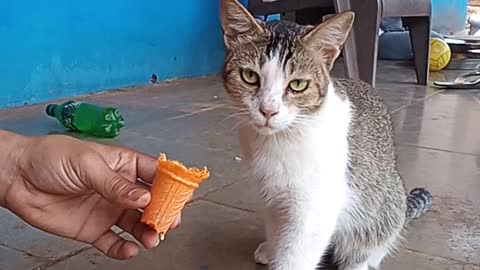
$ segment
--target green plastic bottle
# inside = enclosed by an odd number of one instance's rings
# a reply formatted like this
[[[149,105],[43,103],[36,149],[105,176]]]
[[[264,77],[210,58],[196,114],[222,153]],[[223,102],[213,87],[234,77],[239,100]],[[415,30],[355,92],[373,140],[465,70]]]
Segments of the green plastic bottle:
[[[102,138],[113,138],[119,135],[121,129],[126,124],[118,109],[109,107],[102,107],[92,104],[74,101],[68,101],[61,104],[49,104],[46,108],[46,114],[57,119],[62,125],[71,130]]]

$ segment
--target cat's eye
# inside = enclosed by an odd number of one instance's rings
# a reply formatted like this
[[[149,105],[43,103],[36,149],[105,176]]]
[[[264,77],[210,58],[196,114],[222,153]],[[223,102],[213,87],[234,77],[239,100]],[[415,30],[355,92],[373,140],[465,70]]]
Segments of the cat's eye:
[[[301,92],[306,90],[308,88],[309,82],[310,81],[305,80],[298,79],[290,81],[289,86],[288,86],[291,91],[295,93]]]
[[[259,83],[259,77],[257,73],[249,69],[242,69],[241,72],[241,76],[245,83],[252,85],[255,85]]]

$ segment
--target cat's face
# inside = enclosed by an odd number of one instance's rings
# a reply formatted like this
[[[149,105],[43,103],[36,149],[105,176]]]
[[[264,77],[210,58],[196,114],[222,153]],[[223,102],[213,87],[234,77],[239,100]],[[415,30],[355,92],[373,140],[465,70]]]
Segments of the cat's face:
[[[262,134],[268,135],[284,130],[297,123],[308,123],[309,116],[315,113],[322,105],[330,81],[329,72],[347,36],[353,20],[353,13],[344,13],[317,27],[306,27],[287,22],[259,24],[236,0],[222,0],[221,17],[227,54],[224,67],[224,81],[225,87],[235,107],[239,110],[241,115]]]

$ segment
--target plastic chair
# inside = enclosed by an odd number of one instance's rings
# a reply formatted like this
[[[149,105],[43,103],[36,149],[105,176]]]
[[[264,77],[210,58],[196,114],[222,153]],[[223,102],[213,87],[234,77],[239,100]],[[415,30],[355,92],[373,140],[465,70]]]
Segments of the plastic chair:
[[[410,31],[411,40],[418,84],[426,85],[428,81],[430,40],[431,0],[278,0],[274,1],[254,0],[249,0],[248,9],[255,15],[265,15],[290,12],[313,7],[335,7],[336,12],[351,10],[356,13],[356,17],[352,31],[344,47],[343,54],[347,78],[359,79],[374,85],[376,75],[379,31],[381,19],[385,17],[402,17],[404,23]]]
[[[375,83],[378,49],[379,28],[381,19],[385,17],[402,17],[404,23],[408,28],[410,32],[410,38],[413,51],[417,78],[417,84],[426,85],[428,81],[429,63],[431,21],[431,4],[430,0],[365,0],[361,1],[355,0],[334,0],[335,7],[337,12],[342,12],[348,10],[354,11],[356,15],[356,20],[353,26],[352,32],[345,45],[344,55],[347,67],[347,76],[365,81],[374,85]],[[361,52],[357,49],[361,47]]]

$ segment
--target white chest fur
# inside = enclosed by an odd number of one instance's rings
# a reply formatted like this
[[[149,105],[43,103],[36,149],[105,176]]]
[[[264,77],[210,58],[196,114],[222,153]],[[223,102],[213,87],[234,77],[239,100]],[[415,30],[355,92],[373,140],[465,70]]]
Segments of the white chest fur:
[[[351,115],[349,102],[338,97],[331,85],[325,100],[317,114],[305,124],[298,127],[296,132],[266,136],[258,134],[253,128],[247,126],[240,129],[240,143],[249,163],[252,180],[258,181],[260,193],[265,202],[266,210],[267,242],[258,247],[256,254],[257,261],[262,262],[270,261],[270,268],[278,270],[310,270],[315,268],[320,256],[325,250],[336,228],[337,220],[351,197],[346,180],[346,173],[348,158],[348,132]]]
[[[258,135],[252,127],[241,127],[240,132],[240,141],[250,166],[252,178],[260,181],[260,186],[263,197],[269,202],[286,200],[293,200],[284,196],[295,196],[297,200],[320,200],[330,204],[336,201],[340,203],[344,200],[347,192],[345,174],[348,157],[348,146],[347,135],[350,122],[350,105],[348,100],[343,100],[336,95],[332,86],[330,86],[325,100],[320,110],[308,122],[298,127],[288,135],[283,133],[270,136]],[[338,196],[335,200],[332,196]]]

